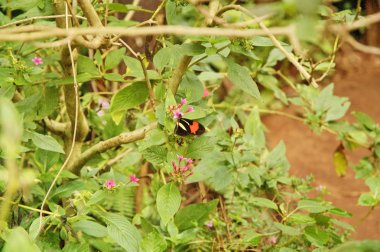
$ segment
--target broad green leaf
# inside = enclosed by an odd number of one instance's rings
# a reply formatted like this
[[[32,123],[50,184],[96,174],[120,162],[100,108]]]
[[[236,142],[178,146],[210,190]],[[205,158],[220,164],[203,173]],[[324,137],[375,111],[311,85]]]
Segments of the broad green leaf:
[[[100,75],[99,71],[94,62],[94,61],[89,58],[79,54],[77,62],[78,66],[77,65],[78,70],[78,74],[85,73],[87,73],[94,77],[99,77]]]
[[[42,90],[42,96],[40,100],[39,99],[37,107],[38,109],[38,119],[41,119],[48,116],[52,113],[58,108],[59,94],[59,89],[58,89],[54,87],[46,87]]]
[[[305,210],[311,213],[319,213],[327,211],[333,208],[328,202],[327,202],[312,200],[304,199],[306,200],[300,200],[298,203],[298,208],[301,209]]]
[[[120,90],[112,97],[110,110],[111,110],[112,117],[116,124],[119,124],[122,117],[122,113],[129,109],[134,107],[142,103],[147,99],[148,95],[148,91],[145,82],[136,82]]]
[[[181,202],[181,197],[180,193],[178,189],[174,183],[170,183],[161,187],[158,192],[156,201],[157,207],[158,212],[164,225],[167,225],[168,223],[173,217],[178,210],[180,206]]]
[[[31,133],[30,136],[32,141],[38,148],[49,151],[61,153],[65,153],[61,145],[52,137],[48,135],[44,135],[34,132],[29,132]]]
[[[333,208],[328,211],[331,213],[339,216],[346,217],[351,217],[352,215],[352,214],[342,209],[338,208]]]
[[[20,113],[24,113],[34,109],[42,97],[42,93],[36,93],[32,95],[31,95],[20,101],[15,104],[16,106],[16,107]]]
[[[371,177],[367,179],[366,179],[365,183],[368,185],[371,191],[376,197],[380,196],[380,177]]]
[[[346,157],[343,151],[341,150],[336,150],[334,154],[334,162],[335,170],[338,176],[344,176],[346,173],[348,166],[348,162]]]
[[[252,203],[257,206],[261,207],[270,208],[276,210],[278,210],[278,206],[272,201],[266,198],[253,197],[252,199]]]
[[[141,241],[140,247],[142,252],[161,252],[166,251],[167,246],[167,242],[166,242],[164,237],[159,232],[154,230],[146,235],[144,237]]]
[[[88,235],[99,238],[108,236],[107,235],[107,228],[104,226],[96,222],[87,220],[80,220],[82,221],[75,222],[72,226],[75,230],[84,232],[85,233]]]
[[[229,79],[240,89],[259,100],[260,98],[260,93],[258,89],[257,85],[253,80],[247,68],[241,66],[230,60],[228,60],[227,63],[228,67],[227,74]]]
[[[215,139],[211,137],[201,136],[202,137],[195,138],[189,145],[186,152],[186,157],[196,159],[202,158],[206,153],[212,151],[214,148]]]
[[[29,230],[29,235],[30,239],[34,241],[38,236],[39,234],[40,223],[40,219],[38,216],[37,218],[33,220],[32,224],[30,226],[28,232]],[[42,224],[45,225],[51,217],[49,216],[44,216],[46,217],[42,217]]]
[[[187,206],[184,208],[180,209],[176,215],[174,220],[176,225],[180,231],[191,228],[191,227],[202,226],[207,220],[210,213],[214,210],[218,203],[218,200],[214,200],[207,203],[192,204]]]
[[[221,192],[225,189],[232,183],[234,175],[232,169],[226,166],[219,166],[216,170],[214,174],[212,179],[214,188],[217,192]]]
[[[264,46],[262,47],[274,46],[274,45],[271,39],[267,37],[259,36],[255,36],[254,38],[250,40],[250,43],[254,46]]]
[[[5,240],[5,244],[2,250],[4,252],[26,251],[29,252],[39,252],[40,250],[37,245],[33,243],[28,234],[22,227],[17,227],[15,228],[10,230],[9,232],[4,239]]]
[[[185,43],[181,45],[180,44],[180,48],[183,55],[194,56],[199,55],[205,52],[205,47],[200,44],[189,43]]]
[[[273,223],[276,228],[277,228],[283,233],[287,235],[294,236],[300,235],[302,233],[299,230],[299,229],[286,225],[276,222]]]
[[[141,240],[141,236],[136,227],[129,222],[127,218],[119,214],[111,213],[105,213],[104,216],[108,225],[107,226],[107,231],[110,238],[127,251],[130,252],[139,252],[139,245]]]
[[[160,72],[163,68],[168,67],[172,68],[177,65],[182,56],[182,54],[181,49],[179,45],[173,45],[173,46],[162,48],[154,55],[153,60],[154,65]]]
[[[123,48],[117,49],[111,52],[106,56],[105,63],[105,69],[108,70],[112,69],[119,65],[120,62],[123,58],[124,57],[126,48],[124,46]]]
[[[167,149],[163,146],[153,146],[151,147],[146,149],[143,153],[143,155],[145,159],[153,164],[161,164],[165,162],[167,157]]]
[[[322,246],[326,244],[328,241],[330,237],[329,233],[315,226],[309,226],[305,228],[305,235],[308,240],[312,243],[318,246]]]
[[[136,77],[138,76],[143,77],[144,75],[142,67],[140,61],[134,58],[128,56],[124,56],[124,62],[127,67],[127,70],[126,75],[130,76],[134,76]]]
[[[196,102],[202,99],[203,95],[204,88],[203,85],[195,74],[191,72],[186,72],[186,73],[183,77],[180,85],[178,91],[179,94],[186,98],[189,103]]]
[[[268,168],[272,168],[274,167],[281,168],[287,171],[290,165],[286,157],[286,149],[285,145],[283,141],[281,141],[269,154],[266,159],[266,161]]]

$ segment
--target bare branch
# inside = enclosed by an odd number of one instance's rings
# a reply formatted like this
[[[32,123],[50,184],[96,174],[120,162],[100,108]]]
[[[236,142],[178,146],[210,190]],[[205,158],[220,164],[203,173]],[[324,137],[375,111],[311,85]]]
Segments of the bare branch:
[[[169,88],[172,92],[174,94],[176,93],[183,76],[187,69],[192,59],[192,57],[186,55],[182,57],[170,80],[169,81]]]
[[[69,168],[74,171],[80,169],[88,161],[97,154],[101,153],[118,146],[122,144],[126,144],[140,140],[144,138],[147,132],[157,127],[157,123],[155,122],[134,131],[130,132],[123,133],[117,136],[100,142],[94,145],[88,149],[84,152],[82,154]]]
[[[51,132],[57,135],[62,135],[66,130],[69,125],[67,123],[63,123],[52,120],[48,118],[46,118],[45,120],[44,118],[44,123],[47,129]]]

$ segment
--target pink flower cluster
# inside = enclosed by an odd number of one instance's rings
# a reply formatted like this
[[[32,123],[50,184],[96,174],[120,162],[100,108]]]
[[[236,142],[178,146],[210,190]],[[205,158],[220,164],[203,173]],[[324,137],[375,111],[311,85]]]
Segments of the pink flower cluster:
[[[186,98],[181,98],[181,103],[176,106],[178,107],[174,107],[170,108],[170,109],[173,114],[173,118],[176,119],[181,119],[184,114],[184,113],[180,111],[181,107],[186,104],[187,104],[187,102]],[[195,109],[191,106],[188,106],[187,111],[185,113],[193,112],[194,110]]]
[[[182,183],[188,177],[194,173],[191,171],[193,162],[194,161],[190,158],[185,158],[181,155],[177,155],[178,160],[178,164],[177,165],[175,161],[172,161],[173,170],[174,172],[169,174],[176,180],[176,181]]]
[[[36,66],[39,65],[43,64],[43,62],[42,58],[38,57],[34,57],[32,60],[32,61]]]
[[[105,187],[110,190],[116,187],[116,183],[114,179],[107,179],[104,184]],[[132,183],[130,182],[135,183],[137,184],[139,180],[135,175],[131,175],[129,176],[130,180],[127,184]]]

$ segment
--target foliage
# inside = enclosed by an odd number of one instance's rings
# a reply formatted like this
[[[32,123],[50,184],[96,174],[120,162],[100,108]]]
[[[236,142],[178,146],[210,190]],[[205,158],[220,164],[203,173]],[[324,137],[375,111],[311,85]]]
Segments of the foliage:
[[[119,41],[115,34],[94,34],[94,38],[80,36],[87,44],[76,37],[69,49],[66,44],[49,46],[36,41],[23,41],[2,42],[0,50],[0,187],[2,192],[0,248],[4,251],[212,251],[329,251],[344,251],[349,244],[374,251],[379,246],[377,241],[347,242],[353,227],[341,220],[352,215],[323,199],[325,191],[313,186],[313,176],[302,178],[290,176],[285,144],[281,141],[272,149],[267,148],[262,115],[268,113],[287,116],[306,124],[317,134],[326,131],[337,136],[339,141],[334,157],[337,174],[343,177],[349,165],[344,153],[360,147],[368,150],[369,154],[352,167],[358,179],[363,179],[370,189],[358,198],[359,205],[373,208],[379,204],[380,179],[378,174],[380,151],[380,127],[371,117],[361,112],[354,112],[356,120],[353,124],[343,119],[350,105],[348,98],[334,96],[333,82],[316,89],[312,84],[316,79],[323,80],[333,68],[339,35],[322,29],[326,25],[354,21],[357,16],[354,10],[337,11],[332,5],[316,1],[278,1],[273,3],[232,5],[220,0],[194,4],[183,0],[164,0],[154,12],[138,6],[102,1],[78,0],[77,14],[88,19],[71,18],[69,23],[82,26],[135,27],[160,23],[185,27],[207,27],[236,29],[227,36],[186,35],[177,36],[162,32],[155,37],[145,36],[142,49],[138,43]],[[1,1],[0,24],[6,24],[32,17],[65,14],[65,1],[21,0],[17,1]],[[205,135],[180,137],[174,133],[177,120],[173,116],[196,120],[207,128]],[[129,14],[133,11],[147,13],[152,18],[143,23],[118,18],[117,12]],[[239,37],[234,32],[267,29],[270,36]],[[55,26],[65,29],[60,23],[50,19],[35,19],[35,23],[53,31]],[[299,116],[287,114],[278,110],[291,104],[299,110]],[[285,27],[286,32],[274,38],[271,27]],[[291,63],[311,76],[294,74]],[[251,17],[271,14],[258,24]],[[23,21],[18,28],[30,27]],[[42,40],[50,44],[55,38]],[[94,44],[99,37],[101,46]]]

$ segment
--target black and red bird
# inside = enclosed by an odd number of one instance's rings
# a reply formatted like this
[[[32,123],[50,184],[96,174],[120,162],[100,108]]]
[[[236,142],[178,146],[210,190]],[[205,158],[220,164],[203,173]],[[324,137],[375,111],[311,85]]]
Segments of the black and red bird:
[[[188,119],[183,118],[179,118],[176,125],[175,130],[175,134],[182,136],[195,135],[200,135],[204,133],[205,131],[205,127],[201,124],[199,122]]]

